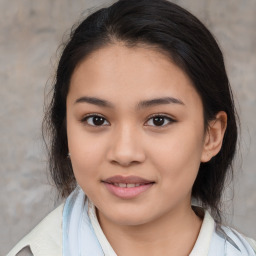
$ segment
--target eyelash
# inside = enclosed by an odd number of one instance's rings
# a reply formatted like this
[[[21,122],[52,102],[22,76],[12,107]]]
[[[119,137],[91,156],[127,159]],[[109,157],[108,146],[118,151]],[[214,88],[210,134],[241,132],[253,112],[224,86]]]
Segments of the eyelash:
[[[172,123],[176,122],[178,122],[169,116],[161,113],[157,113],[157,114],[152,115],[148,117],[148,121],[147,122],[151,119],[156,117],[160,117],[166,119],[164,120],[168,120],[168,124],[162,125],[161,126],[153,125],[153,127],[162,128],[164,128]],[[91,118],[96,117],[94,116],[100,117],[106,120],[103,116],[96,113],[92,113],[94,114],[89,114],[83,117],[81,121],[83,124],[97,128],[101,128],[103,126],[107,126],[105,125],[92,125],[87,123],[89,118]],[[149,126],[151,125],[146,125]]]

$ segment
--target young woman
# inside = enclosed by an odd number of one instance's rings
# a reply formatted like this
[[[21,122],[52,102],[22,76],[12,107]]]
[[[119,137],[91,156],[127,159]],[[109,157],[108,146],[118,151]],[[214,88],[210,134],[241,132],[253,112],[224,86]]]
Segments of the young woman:
[[[51,136],[50,169],[54,181],[65,202],[52,212],[33,230],[15,246],[8,256],[18,255],[51,256],[83,255],[134,256],[138,255],[213,256],[250,256],[255,255],[255,242],[221,223],[220,202],[226,179],[232,173],[232,161],[236,150],[237,132],[236,112],[221,52],[214,38],[204,25],[190,13],[178,6],[165,0],[121,0],[90,15],[73,32],[64,49],[58,65],[51,104],[45,118],[47,131]]]

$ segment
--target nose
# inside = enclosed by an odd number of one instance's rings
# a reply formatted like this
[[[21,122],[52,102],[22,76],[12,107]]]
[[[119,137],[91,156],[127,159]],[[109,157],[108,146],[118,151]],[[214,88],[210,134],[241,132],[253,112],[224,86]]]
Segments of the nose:
[[[138,137],[142,137],[138,133],[134,128],[130,127],[127,125],[123,125],[120,129],[115,131],[115,134],[114,134],[110,143],[111,144],[108,153],[108,159],[111,163],[118,164],[122,166],[126,166],[126,167],[136,163],[140,163],[144,162],[146,158],[141,139]]]

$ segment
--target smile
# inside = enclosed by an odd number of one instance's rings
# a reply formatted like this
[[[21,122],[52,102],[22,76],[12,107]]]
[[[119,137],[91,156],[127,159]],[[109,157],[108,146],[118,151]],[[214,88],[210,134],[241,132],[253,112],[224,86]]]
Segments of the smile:
[[[120,183],[114,183],[113,185],[118,187],[127,188],[137,187],[141,185],[144,185],[142,184],[134,184]]]
[[[141,194],[147,191],[152,187],[155,182],[140,177],[134,176],[126,176],[128,177],[120,176],[114,176],[102,181],[107,190],[113,195],[122,199],[131,199],[137,197]]]

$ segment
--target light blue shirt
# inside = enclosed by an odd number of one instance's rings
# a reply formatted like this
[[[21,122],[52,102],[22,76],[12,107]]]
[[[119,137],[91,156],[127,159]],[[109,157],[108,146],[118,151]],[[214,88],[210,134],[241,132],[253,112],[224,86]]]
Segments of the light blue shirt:
[[[104,234],[99,224],[93,203],[86,197],[81,189],[76,189],[67,199],[64,207],[63,216],[63,256],[117,256]],[[216,223],[207,210],[204,210],[204,217],[200,232],[194,247],[189,256],[256,256],[255,249],[253,249],[255,241],[247,239],[246,237],[234,230],[228,227],[223,226]]]

